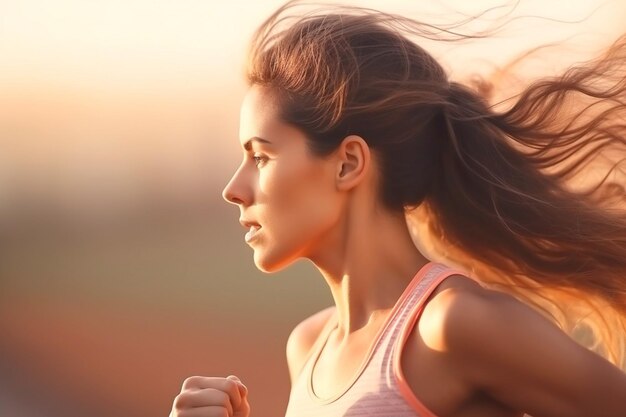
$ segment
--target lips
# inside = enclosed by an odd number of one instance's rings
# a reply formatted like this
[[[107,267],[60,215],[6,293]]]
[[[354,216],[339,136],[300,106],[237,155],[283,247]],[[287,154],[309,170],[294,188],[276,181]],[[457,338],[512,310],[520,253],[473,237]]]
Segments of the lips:
[[[243,218],[240,218],[240,224],[244,227],[248,229],[249,229],[245,236],[245,241],[248,242],[252,240],[256,235],[257,237],[258,232],[262,227],[260,224],[252,220]]]
[[[245,237],[245,241],[248,242],[249,242],[257,236],[259,231],[261,228],[261,226],[257,225],[251,225],[249,230],[246,234]]]
[[[239,220],[241,225],[246,228],[249,228],[254,226],[261,227],[259,223],[252,220],[244,219],[242,218]]]

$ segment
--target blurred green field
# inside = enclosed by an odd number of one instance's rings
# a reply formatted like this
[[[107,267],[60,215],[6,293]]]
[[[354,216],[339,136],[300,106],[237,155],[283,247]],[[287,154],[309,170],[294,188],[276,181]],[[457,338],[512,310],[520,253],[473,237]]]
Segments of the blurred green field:
[[[0,332],[0,386],[12,402],[0,405],[0,416],[12,415],[10,407],[18,407],[20,417],[125,416],[167,415],[172,401],[186,376],[238,374],[250,389],[250,400],[256,416],[282,415],[287,403],[289,384],[284,354],[284,345],[290,329],[305,316],[330,304],[330,296],[321,277],[308,262],[301,261],[281,272],[270,275],[259,272],[253,265],[251,249],[244,243],[236,207],[220,208],[217,202],[213,212],[191,213],[185,216],[147,215],[142,221],[78,231],[67,225],[40,225],[35,233],[5,236],[1,259]]]

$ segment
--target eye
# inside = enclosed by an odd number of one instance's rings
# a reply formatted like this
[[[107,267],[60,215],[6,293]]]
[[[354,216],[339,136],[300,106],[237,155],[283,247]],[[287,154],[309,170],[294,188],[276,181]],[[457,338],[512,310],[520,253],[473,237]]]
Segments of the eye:
[[[258,166],[260,165],[258,164],[265,162],[267,159],[267,157],[260,155],[253,155],[252,158],[255,162],[255,165]]]

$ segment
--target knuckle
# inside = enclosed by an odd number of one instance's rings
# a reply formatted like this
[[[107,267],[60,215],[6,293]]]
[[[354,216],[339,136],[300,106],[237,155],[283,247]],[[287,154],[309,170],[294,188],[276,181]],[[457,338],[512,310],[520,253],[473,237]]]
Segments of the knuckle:
[[[203,378],[199,376],[190,376],[185,379],[182,385],[182,389],[187,389],[199,386],[200,382]]]
[[[187,403],[187,399],[185,395],[184,394],[180,394],[176,396],[174,400],[173,405],[174,410],[180,411],[184,409],[185,408]]]
[[[237,392],[238,388],[238,386],[237,382],[228,379],[227,381],[226,379],[225,388],[230,392]]]

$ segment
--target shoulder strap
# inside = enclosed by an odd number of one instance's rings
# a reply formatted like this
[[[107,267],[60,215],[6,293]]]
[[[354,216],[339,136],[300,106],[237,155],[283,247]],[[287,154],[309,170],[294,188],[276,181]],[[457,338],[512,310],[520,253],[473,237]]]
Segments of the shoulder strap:
[[[391,371],[394,373],[398,381],[398,388],[401,394],[414,409],[423,417],[436,417],[414,394],[408,384],[401,369],[401,353],[411,332],[415,326],[424,308],[426,302],[438,286],[447,278],[454,275],[460,275],[469,279],[483,286],[481,282],[473,278],[468,276],[462,271],[437,263],[431,269],[420,283],[415,289],[411,303],[406,305],[406,318],[404,322],[400,324],[401,328],[398,336],[393,342]]]

